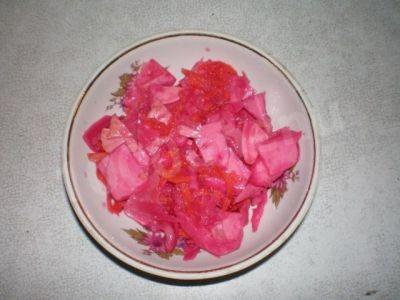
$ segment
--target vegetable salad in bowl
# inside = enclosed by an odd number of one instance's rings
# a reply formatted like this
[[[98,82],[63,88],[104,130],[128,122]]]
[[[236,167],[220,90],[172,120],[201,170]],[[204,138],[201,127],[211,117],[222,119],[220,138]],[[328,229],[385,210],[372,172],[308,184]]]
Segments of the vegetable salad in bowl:
[[[274,129],[266,110],[265,93],[255,91],[244,73],[240,74],[230,65],[221,61],[200,60],[190,70],[182,69],[184,76],[178,83],[172,74],[155,60],[151,59],[134,70],[126,79],[122,93],[121,105],[124,113],[120,115],[106,115],[90,126],[82,137],[92,152],[88,153],[88,158],[96,164],[98,178],[107,188],[107,206],[110,213],[124,213],[144,227],[142,240],[153,251],[161,255],[172,253],[177,247],[181,249],[185,260],[194,259],[201,249],[218,257],[239,249],[243,236],[243,227],[249,223],[249,211],[252,210],[251,223],[252,230],[256,232],[263,214],[269,188],[297,163],[299,156],[299,140],[302,134],[287,127]]]

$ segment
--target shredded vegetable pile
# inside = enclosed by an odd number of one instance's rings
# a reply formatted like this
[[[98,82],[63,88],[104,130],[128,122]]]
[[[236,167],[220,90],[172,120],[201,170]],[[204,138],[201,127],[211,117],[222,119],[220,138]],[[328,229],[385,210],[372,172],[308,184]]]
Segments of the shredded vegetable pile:
[[[251,86],[245,74],[239,74],[229,65],[221,61],[201,60],[190,70],[182,69],[184,77],[178,82],[168,70],[153,59],[142,64],[139,70],[129,75],[122,99],[123,115],[106,115],[89,127],[82,137],[93,152],[88,154],[89,159],[97,164],[97,177],[104,183],[108,193],[107,206],[110,212],[118,214],[122,211],[145,228],[149,237],[156,241],[156,251],[170,253],[178,246],[183,250],[185,260],[194,259],[201,248],[218,257],[239,249],[243,238],[243,229],[249,221],[249,212],[252,211],[250,220],[253,232],[257,230],[266,204],[268,188],[287,170],[295,165],[299,157],[299,141],[301,134],[286,127],[274,131],[265,106],[265,93],[257,93]]]

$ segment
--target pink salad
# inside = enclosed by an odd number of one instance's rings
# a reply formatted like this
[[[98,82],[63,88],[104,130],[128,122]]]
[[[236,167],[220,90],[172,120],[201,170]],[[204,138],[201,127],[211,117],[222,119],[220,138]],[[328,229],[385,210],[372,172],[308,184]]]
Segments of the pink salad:
[[[250,222],[253,231],[257,231],[263,214],[269,188],[297,163],[299,156],[299,140],[302,134],[286,127],[278,129],[272,128],[271,121],[266,111],[265,93],[256,93],[245,74],[238,74],[230,65],[220,61],[202,60],[196,63],[191,70],[181,69],[184,77],[179,81],[154,59],[142,64],[139,70],[130,74],[126,79],[121,100],[123,115],[105,115],[89,127],[82,137],[92,151],[87,157],[97,165],[97,175],[107,189],[107,209],[116,215],[122,212],[144,227],[145,231],[141,231],[144,243],[150,246],[150,250],[160,254],[168,254],[179,248],[186,260],[193,259],[201,249],[218,257],[239,249],[243,238],[243,228]]]

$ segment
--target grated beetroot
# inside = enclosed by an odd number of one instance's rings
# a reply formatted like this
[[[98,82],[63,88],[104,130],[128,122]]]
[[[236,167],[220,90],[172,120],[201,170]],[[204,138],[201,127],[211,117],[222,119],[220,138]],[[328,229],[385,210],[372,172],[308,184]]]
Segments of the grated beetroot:
[[[142,65],[138,72],[131,74],[122,98],[124,114],[120,116],[104,116],[87,129],[82,138],[93,152],[88,154],[88,159],[96,163],[98,177],[107,188],[107,206],[110,212],[118,215],[121,211],[150,231],[146,238],[154,251],[170,253],[177,247],[183,251],[185,261],[192,259],[203,249],[216,256],[225,255],[239,248],[243,237],[243,228],[248,224],[250,206],[254,206],[251,220],[253,232],[258,229],[267,200],[267,191],[282,174],[297,163],[300,153],[298,144],[301,134],[286,127],[274,132],[265,105],[265,93],[256,93],[245,74],[240,75],[229,65],[221,61],[199,60],[191,70],[181,69],[184,76],[176,85],[176,78],[152,58]]]

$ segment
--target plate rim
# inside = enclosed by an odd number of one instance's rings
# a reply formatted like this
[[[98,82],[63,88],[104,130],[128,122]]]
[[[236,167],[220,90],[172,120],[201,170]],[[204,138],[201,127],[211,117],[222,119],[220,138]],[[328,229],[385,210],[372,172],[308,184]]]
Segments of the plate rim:
[[[316,123],[315,116],[312,112],[312,106],[305,91],[282,63],[278,62],[274,57],[263,50],[245,41],[230,35],[211,31],[197,30],[181,30],[177,31],[171,31],[150,36],[140,40],[119,51],[104,63],[100,65],[81,90],[72,107],[65,130],[62,148],[62,168],[63,180],[70,203],[79,220],[85,229],[104,249],[115,257],[127,264],[139,270],[158,276],[172,279],[185,280],[199,280],[215,278],[232,274],[250,267],[268,256],[284,244],[300,225],[309,210],[316,192],[319,178],[320,148],[319,130]],[[313,172],[307,193],[302,204],[287,226],[273,241],[258,252],[247,258],[234,264],[216,269],[201,271],[178,271],[165,269],[151,265],[131,257],[110,243],[106,238],[102,236],[88,218],[77,199],[72,183],[69,167],[69,143],[71,130],[80,105],[90,87],[103,72],[112,64],[127,53],[141,46],[161,39],[174,37],[183,35],[190,36],[203,36],[215,38],[220,38],[226,41],[234,43],[251,50],[270,62],[283,74],[296,91],[303,103],[309,117],[314,140],[314,161]]]

